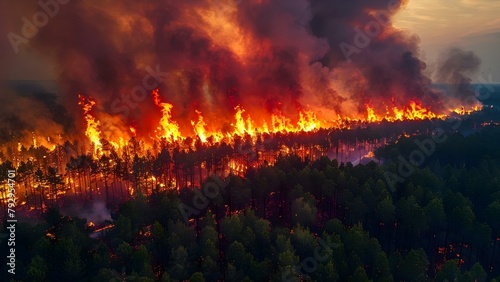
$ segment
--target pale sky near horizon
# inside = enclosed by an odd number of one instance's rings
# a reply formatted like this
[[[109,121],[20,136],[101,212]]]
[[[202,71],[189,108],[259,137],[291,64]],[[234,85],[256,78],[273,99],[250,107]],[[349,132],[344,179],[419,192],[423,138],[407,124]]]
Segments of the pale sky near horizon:
[[[451,47],[459,47],[467,51],[474,51],[482,60],[482,66],[479,74],[485,77],[492,76],[493,81],[500,82],[500,0],[410,0],[408,4],[396,15],[394,23],[398,28],[418,35],[421,40],[422,59],[428,64],[431,71],[442,52]]]

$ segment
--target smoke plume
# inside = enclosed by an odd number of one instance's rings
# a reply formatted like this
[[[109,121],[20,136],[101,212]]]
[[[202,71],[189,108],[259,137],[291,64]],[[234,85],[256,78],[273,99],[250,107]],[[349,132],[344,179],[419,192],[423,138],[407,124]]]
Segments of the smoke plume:
[[[78,94],[92,96],[97,102],[96,115],[115,131],[126,131],[129,124],[135,124],[139,135],[148,136],[156,127],[161,114],[150,98],[145,98],[140,88],[158,83],[163,101],[174,104],[173,117],[187,135],[192,133],[190,121],[197,118],[195,110],[202,112],[209,127],[219,129],[227,127],[232,121],[235,106],[240,105],[257,118],[276,112],[293,116],[303,109],[313,109],[321,118],[330,119],[340,116],[364,115],[367,103],[382,111],[388,106],[406,107],[410,101],[418,101],[438,112],[446,110],[441,100],[441,93],[432,88],[430,79],[423,73],[427,66],[419,58],[419,38],[394,28],[391,18],[405,4],[404,0],[359,0],[353,1],[331,0],[259,0],[252,1],[210,0],[164,1],[150,0],[140,1],[125,0],[121,1],[72,1],[60,7],[60,11],[29,41],[29,46],[55,62],[61,90],[57,102],[73,113],[77,129],[84,125],[77,106]],[[439,71],[439,75],[449,80],[463,81],[461,66],[449,63]],[[51,119],[51,114],[43,112],[36,116]],[[60,132],[64,125],[50,130]]]
[[[112,221],[111,215],[104,202],[97,201],[90,204],[83,205],[75,203],[71,206],[65,208],[62,212],[64,215],[74,216],[85,219],[89,222],[93,222],[95,224],[101,224],[107,221]]]
[[[448,94],[450,104],[459,105],[464,105],[463,103],[472,97],[475,101],[475,92],[471,84],[471,76],[475,74],[478,71],[481,64],[481,59],[471,51],[468,52],[458,48],[452,48],[443,53],[437,67],[436,73],[436,77],[438,81],[449,85]]]

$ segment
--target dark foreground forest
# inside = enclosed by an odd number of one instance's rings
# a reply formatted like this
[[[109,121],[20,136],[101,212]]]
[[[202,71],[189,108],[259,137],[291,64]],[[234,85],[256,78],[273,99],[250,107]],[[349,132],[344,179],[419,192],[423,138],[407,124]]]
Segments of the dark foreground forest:
[[[422,148],[415,144],[434,139],[430,134],[404,138],[375,152],[381,163],[372,162],[355,166],[324,158],[311,162],[293,155],[279,158],[275,165],[248,170],[244,176],[231,176],[224,180],[215,175],[207,179],[200,189],[164,190],[156,189],[149,197],[141,194],[121,205],[106,229],[97,230],[84,219],[62,215],[58,208],[49,208],[38,223],[19,223],[16,232],[16,276],[9,275],[3,262],[0,281],[305,281],[500,281],[500,129],[487,127],[472,135],[449,134],[444,142],[437,142]],[[410,165],[420,147],[424,157],[415,167]],[[1,245],[1,254],[8,253],[4,235]],[[5,222],[2,229],[7,234]]]

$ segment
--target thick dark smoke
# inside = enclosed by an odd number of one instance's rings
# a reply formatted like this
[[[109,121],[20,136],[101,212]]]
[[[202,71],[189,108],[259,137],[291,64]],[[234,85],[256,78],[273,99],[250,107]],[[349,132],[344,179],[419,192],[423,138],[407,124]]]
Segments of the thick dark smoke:
[[[361,76],[361,80],[366,83],[352,82],[358,86],[349,89],[359,101],[370,101],[377,100],[388,101],[393,97],[398,104],[404,104],[411,100],[419,100],[427,104],[434,104],[437,111],[441,109],[435,105],[440,100],[437,92],[431,89],[431,81],[422,73],[426,68],[426,64],[419,59],[418,37],[411,36],[395,29],[392,25],[390,17],[402,7],[406,1],[369,0],[359,1],[317,1],[311,0],[314,16],[311,22],[311,29],[314,35],[327,38],[331,47],[326,55],[322,60],[323,64],[331,68],[345,68],[345,54],[336,47],[344,43],[354,45],[353,39],[360,34],[364,34],[369,43],[361,45],[361,50],[349,57],[353,66]],[[361,89],[355,89],[362,85]],[[370,37],[370,33],[375,35]]]
[[[447,95],[451,98],[449,103],[454,104],[459,104],[460,102],[462,106],[464,101],[471,97],[475,97],[475,92],[471,84],[471,76],[478,72],[481,63],[481,59],[471,51],[468,52],[458,48],[451,48],[441,55],[442,59],[438,62],[438,66],[436,72],[436,79],[440,82],[448,85]]]
[[[303,108],[311,108],[327,119],[342,115],[362,114],[368,102],[383,111],[387,105],[406,106],[412,100],[418,100],[438,111],[443,110],[438,92],[432,88],[430,79],[423,74],[426,66],[419,58],[418,38],[394,29],[390,18],[404,5],[405,0],[289,0],[233,1],[229,0],[145,1],[125,0],[121,1],[72,1],[60,7],[60,11],[30,41],[28,45],[56,62],[61,89],[59,100],[71,112],[77,113],[77,93],[93,96],[98,102],[98,118],[111,121],[115,130],[124,131],[129,123],[137,124],[139,133],[146,136],[155,129],[160,113],[149,97],[145,98],[132,90],[144,85],[144,78],[152,85],[151,69],[160,72],[160,91],[163,101],[174,104],[173,117],[184,129],[196,117],[195,110],[201,111],[211,126],[223,127],[231,123],[235,105],[241,105],[255,117],[264,111],[293,115]]]
[[[35,134],[39,134],[44,132],[48,133],[43,139],[39,139],[39,145],[52,146],[58,143],[61,140],[54,140],[59,136],[70,130],[73,125],[73,121],[64,107],[57,103],[57,97],[55,93],[51,93],[46,91],[48,87],[39,82],[32,82],[20,81],[8,83],[4,81],[0,83],[0,105],[2,105],[2,111],[0,114],[0,143],[19,142],[26,144],[30,144]],[[51,137],[53,140],[47,139],[46,137]]]

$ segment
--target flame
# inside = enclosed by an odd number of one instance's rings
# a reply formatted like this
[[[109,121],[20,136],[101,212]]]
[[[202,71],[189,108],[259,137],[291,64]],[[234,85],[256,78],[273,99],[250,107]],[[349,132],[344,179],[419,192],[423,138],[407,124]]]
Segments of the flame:
[[[163,115],[160,121],[160,125],[158,126],[157,133],[157,138],[166,138],[167,140],[176,141],[180,139],[181,137],[178,124],[172,120],[171,122],[172,117],[171,112],[173,105],[168,103],[162,103],[159,93],[159,89],[155,89],[152,93],[153,99],[156,105],[160,107]]]
[[[304,112],[300,112],[299,115],[300,116],[298,124],[298,131],[303,131],[308,132],[313,131],[320,128],[321,127],[321,123],[317,118],[315,114],[311,111],[306,111]]]
[[[33,131],[32,135],[33,135],[32,141],[33,139],[33,144],[34,148],[37,148],[38,147],[35,133]]]
[[[203,119],[201,112],[196,110],[196,112],[198,115],[198,121],[191,121],[191,123],[197,136],[198,136],[203,143],[207,142],[207,138],[205,126],[206,126],[206,124]]]
[[[368,105],[366,106],[367,110],[367,121],[370,122],[375,122],[379,121],[379,117],[375,114],[375,110]]]
[[[269,133],[269,130],[268,125],[266,121],[264,121],[262,128],[262,132],[265,133]]]
[[[292,127],[290,123],[290,119],[287,118],[283,116],[281,112],[278,114],[273,114],[271,118],[272,120],[272,131],[273,133],[280,132],[289,132]]]
[[[241,136],[250,135],[255,142],[257,134],[268,133],[268,134],[283,133],[310,132],[322,129],[336,128],[341,129],[349,129],[357,123],[376,123],[384,121],[393,122],[407,120],[443,119],[449,115],[435,113],[429,108],[424,107],[420,101],[410,101],[407,106],[396,105],[386,106],[384,111],[377,111],[376,107],[366,103],[366,114],[361,114],[349,116],[342,116],[336,113],[336,118],[328,120],[318,118],[315,112],[311,110],[299,109],[297,117],[289,117],[279,111],[266,115],[260,114],[258,119],[251,115],[240,105],[235,107],[234,119],[231,125],[232,129],[225,128],[223,132],[221,128],[207,124],[201,111],[195,109],[198,119],[191,122],[193,136],[197,136],[201,142],[233,142],[234,135]],[[162,101],[158,88],[152,91],[152,99],[157,107],[161,110],[162,116],[155,131],[157,139],[165,138],[169,142],[179,144],[189,136],[181,134],[179,125],[172,117],[173,105]],[[82,107],[87,125],[86,134],[90,141],[97,148],[102,148],[100,124],[91,111],[96,104],[94,100],[80,95],[80,103]],[[109,144],[116,148],[125,148],[127,141],[124,136],[116,136],[114,140],[110,140]],[[462,107],[449,112],[464,115],[481,109],[481,107],[475,107],[469,110]],[[133,137],[137,137],[138,133],[136,127],[132,125],[128,128]],[[194,146],[194,142],[186,145]]]
[[[406,118],[411,120],[415,120],[417,119],[419,120],[437,118],[436,114],[433,113],[427,109],[422,107],[421,105],[417,105],[413,100],[410,104],[411,110],[406,111],[408,114]]]
[[[395,120],[399,120],[400,121],[404,119],[404,111],[402,110],[400,110],[396,107],[393,108],[393,109]]]
[[[451,111],[453,112],[460,115],[469,115],[474,112],[482,110],[483,107],[481,106],[475,106],[468,110],[463,107],[462,105],[462,107],[454,109]]]
[[[254,128],[253,127],[253,121],[249,115],[246,120],[243,118],[243,114],[245,111],[242,107],[239,106],[239,105],[235,107],[236,112],[235,115],[236,124],[232,124],[235,128],[234,133],[241,136],[245,134],[246,133],[250,135],[250,136],[254,136],[255,132]]]
[[[365,158],[374,158],[375,156],[374,152],[373,151],[369,151],[365,156]]]
[[[83,96],[84,95],[79,95],[79,105],[81,105],[84,113],[84,117],[87,124],[87,127],[85,133],[88,138],[93,145],[97,148],[101,148],[102,146],[101,139],[100,122],[93,116],[92,109],[96,104],[96,103],[92,98]]]
[[[423,107],[420,102],[410,101],[410,104],[408,106],[401,109],[395,106],[390,109],[387,106],[385,115],[381,115],[376,113],[374,109],[370,105],[366,105],[366,113],[367,111],[366,120],[368,122],[380,122],[384,120],[392,122],[406,120],[418,120],[433,119],[437,118],[442,119],[448,115],[441,115],[433,113],[430,109]]]
[[[300,111],[298,121],[294,125],[291,119],[286,117],[280,112],[271,115],[271,130],[266,120],[262,121],[262,126],[256,126],[254,120],[249,114],[246,118],[242,117],[246,110],[240,106],[236,106],[235,123],[231,124],[234,128],[234,134],[242,136],[242,135],[247,134],[254,137],[258,133],[275,133],[280,132],[284,133],[297,132],[309,132],[321,128],[321,122],[312,111]]]

